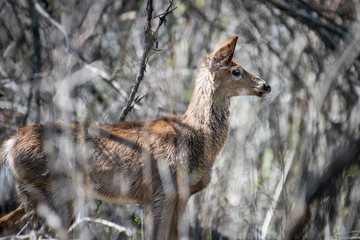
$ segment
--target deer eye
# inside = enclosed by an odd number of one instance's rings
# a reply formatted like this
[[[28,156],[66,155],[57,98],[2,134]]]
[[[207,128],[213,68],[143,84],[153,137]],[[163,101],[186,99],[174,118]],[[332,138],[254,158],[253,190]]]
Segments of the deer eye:
[[[232,71],[232,75],[238,77],[236,76],[240,76],[241,72],[240,69],[236,69]]]

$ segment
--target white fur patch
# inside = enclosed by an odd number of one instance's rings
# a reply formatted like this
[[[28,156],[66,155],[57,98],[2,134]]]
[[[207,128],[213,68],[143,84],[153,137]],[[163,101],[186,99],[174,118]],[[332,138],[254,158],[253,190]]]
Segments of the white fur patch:
[[[9,153],[10,153],[11,148],[13,147],[14,141],[15,140],[11,139],[7,141],[6,141],[3,146],[2,158],[0,161],[4,162],[3,163],[0,167],[0,204],[9,199],[9,195],[11,191],[14,187],[14,183],[13,166],[12,159]]]

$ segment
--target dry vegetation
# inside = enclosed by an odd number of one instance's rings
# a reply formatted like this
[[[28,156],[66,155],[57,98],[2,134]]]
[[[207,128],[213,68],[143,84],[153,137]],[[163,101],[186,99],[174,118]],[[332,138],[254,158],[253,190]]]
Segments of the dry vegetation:
[[[186,0],[173,2],[177,9],[166,17],[166,21],[160,28],[148,58],[145,75],[137,94],[137,101],[126,120],[154,119],[166,115],[183,113],[190,99],[195,77],[202,58],[220,44],[234,35],[240,36],[234,58],[244,67],[269,82],[273,90],[270,96],[262,100],[252,97],[240,97],[233,100],[231,108],[231,132],[227,144],[215,163],[212,180],[208,188],[192,197],[187,207],[185,229],[196,239],[282,239],[286,238],[337,239],[360,238],[360,133],[360,27],[359,18],[360,4],[358,0],[257,0]],[[119,120],[139,70],[139,65],[144,49],[144,28],[146,24],[146,1],[88,0],[84,1],[30,0],[2,0],[0,6],[0,141],[4,140],[22,126],[39,121],[84,121],[89,120],[115,122]],[[141,239],[145,214],[142,206],[130,205],[121,206],[102,203],[99,214],[94,214],[72,229],[74,236],[84,239],[111,239],[120,236],[126,239]],[[167,10],[168,0],[154,2],[152,26],[155,30],[159,19],[155,17]],[[0,216],[14,207],[15,203],[9,201],[1,203]],[[119,226],[113,226],[108,220],[126,228],[126,233],[119,234]],[[27,228],[20,235],[39,234]]]

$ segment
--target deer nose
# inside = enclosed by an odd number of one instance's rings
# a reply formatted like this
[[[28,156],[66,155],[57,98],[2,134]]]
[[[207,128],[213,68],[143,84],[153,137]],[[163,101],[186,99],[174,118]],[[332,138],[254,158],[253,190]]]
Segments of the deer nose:
[[[264,90],[268,92],[271,92],[271,86],[268,84],[264,84],[263,87]]]

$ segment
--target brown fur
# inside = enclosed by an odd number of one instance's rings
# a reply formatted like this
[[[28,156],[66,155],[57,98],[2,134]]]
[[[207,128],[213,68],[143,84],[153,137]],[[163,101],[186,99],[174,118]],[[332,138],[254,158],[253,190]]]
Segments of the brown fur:
[[[181,116],[170,116],[155,121],[139,122],[122,122],[115,124],[99,124],[91,122],[84,124],[75,123],[68,125],[60,123],[37,124],[21,129],[12,139],[7,150],[3,154],[0,166],[9,160],[16,181],[18,193],[22,201],[21,206],[14,212],[0,219],[0,223],[9,225],[19,222],[19,213],[31,212],[29,219],[35,217],[39,204],[45,203],[59,216],[62,222],[61,228],[68,228],[73,215],[74,203],[77,197],[75,180],[88,187],[85,195],[89,198],[95,198],[114,203],[135,203],[149,205],[153,216],[151,239],[166,239],[176,236],[176,226],[190,196],[206,187],[211,180],[211,169],[216,157],[224,145],[229,134],[229,106],[231,96],[246,95],[265,96],[271,88],[262,80],[247,72],[232,59],[237,41],[237,35],[227,42],[211,55],[204,59],[196,83],[193,96],[185,114]],[[64,145],[62,141],[63,135],[72,140],[72,156],[58,148]],[[238,77],[233,74],[234,69],[242,72]],[[169,236],[170,228],[174,231]]]

